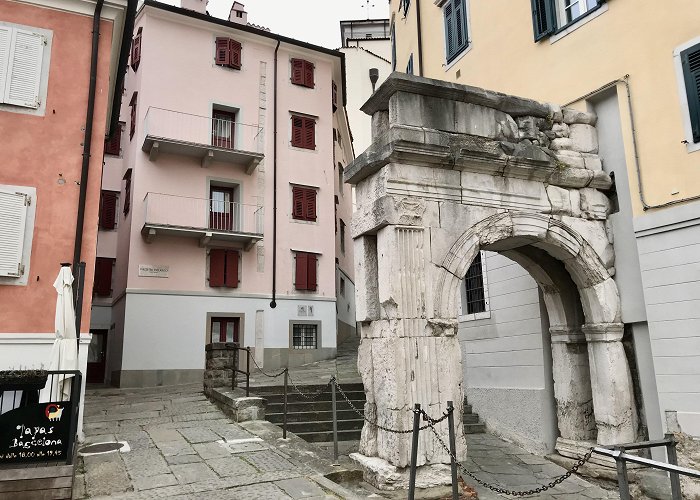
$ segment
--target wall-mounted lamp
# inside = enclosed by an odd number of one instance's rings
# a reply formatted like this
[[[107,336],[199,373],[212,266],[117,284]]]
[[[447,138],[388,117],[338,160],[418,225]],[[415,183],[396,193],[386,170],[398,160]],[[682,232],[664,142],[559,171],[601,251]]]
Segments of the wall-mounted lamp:
[[[370,68],[369,71],[369,78],[372,84],[373,93],[374,93],[376,84],[377,80],[378,82],[379,73],[377,68]]]
[[[62,173],[59,173],[59,176],[57,180],[57,184],[62,185],[63,185],[67,182],[66,181],[63,177]]]

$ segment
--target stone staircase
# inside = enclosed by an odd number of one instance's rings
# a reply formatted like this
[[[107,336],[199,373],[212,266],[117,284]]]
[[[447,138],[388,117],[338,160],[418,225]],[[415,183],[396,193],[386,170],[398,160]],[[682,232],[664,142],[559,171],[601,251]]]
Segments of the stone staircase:
[[[332,397],[330,387],[316,399],[308,400],[298,393],[290,383],[288,390],[288,402],[287,429],[305,440],[309,442],[326,442],[333,441],[333,428]],[[338,391],[336,395],[338,426],[338,441],[345,441],[359,440],[363,424],[363,420],[348,404]],[[265,419],[281,427],[283,423],[284,394],[283,386],[254,387],[255,395],[262,397],[267,401]],[[360,383],[341,384],[341,387],[356,408],[363,412],[365,401],[364,386]],[[304,385],[299,388],[306,394],[315,394],[325,386],[321,385]]]
[[[471,404],[468,403],[465,396],[464,403],[463,418],[464,434],[478,434],[486,432],[485,424],[479,420],[479,416],[477,413],[473,413]]]

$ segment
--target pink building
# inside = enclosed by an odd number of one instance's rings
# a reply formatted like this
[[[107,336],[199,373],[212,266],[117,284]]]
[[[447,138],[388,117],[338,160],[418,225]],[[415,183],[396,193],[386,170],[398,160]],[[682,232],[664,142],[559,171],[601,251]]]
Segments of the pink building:
[[[92,279],[95,259],[104,137],[110,127],[112,110],[120,107],[119,81],[128,61],[129,35],[137,4],[126,0],[30,0],[14,1],[0,0],[0,220],[0,369],[47,367],[54,339],[56,294],[53,284],[62,263],[86,262],[85,290],[82,306],[80,365],[85,370],[89,337]]]
[[[103,178],[100,228],[91,331],[94,335],[91,379],[121,386],[143,386],[202,381],[206,343],[222,341],[237,342],[253,348],[256,363],[270,369],[335,357],[337,343],[355,331],[352,247],[348,230],[351,208],[350,186],[342,184],[343,167],[354,158],[344,105],[344,54],[281,36],[248,24],[243,5],[235,2],[228,21],[207,16],[203,0],[184,0],[186,9],[146,0],[137,14],[131,58],[126,80],[121,138],[108,145]]]

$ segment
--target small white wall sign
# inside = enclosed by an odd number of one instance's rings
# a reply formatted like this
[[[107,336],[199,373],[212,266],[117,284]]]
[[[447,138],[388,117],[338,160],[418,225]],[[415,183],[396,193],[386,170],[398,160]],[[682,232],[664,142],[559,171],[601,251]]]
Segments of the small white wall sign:
[[[147,277],[168,278],[169,274],[169,266],[165,265],[149,265],[139,264],[139,270],[138,275],[142,277]]]

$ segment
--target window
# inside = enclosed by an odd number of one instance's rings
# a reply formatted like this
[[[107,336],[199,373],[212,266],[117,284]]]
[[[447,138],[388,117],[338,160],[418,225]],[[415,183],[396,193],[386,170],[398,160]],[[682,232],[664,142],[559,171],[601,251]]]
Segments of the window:
[[[297,220],[314,221],[316,220],[316,201],[317,193],[316,189],[294,186],[292,189],[292,217]]]
[[[234,148],[235,113],[233,112],[214,109],[212,115],[213,115],[212,134],[212,145],[215,146],[230,149]]]
[[[292,329],[292,349],[317,349],[317,324],[293,324]]]
[[[413,54],[411,54],[408,61],[406,69],[406,74],[413,75]]]
[[[466,310],[467,314],[473,314],[482,313],[487,311],[487,304],[485,287],[484,282],[484,269],[482,263],[482,257],[481,252],[479,252],[468,269],[465,278],[466,304]]]
[[[340,248],[342,253],[344,254],[345,252],[345,231],[346,225],[342,219],[340,221]]]
[[[117,208],[118,192],[103,190],[101,193],[100,209],[99,214],[99,228],[107,230],[112,230],[116,228],[117,224]]]
[[[232,39],[221,37],[217,37],[215,43],[215,64],[221,66],[240,70],[242,65],[242,46],[240,42]]]
[[[685,86],[692,133],[692,139],[693,143],[700,143],[700,43],[685,50],[680,53]]]
[[[403,16],[406,17],[410,7],[410,0],[400,0],[399,5],[399,11],[403,10]]]
[[[122,127],[125,122],[118,122],[117,127],[112,132],[112,136],[105,140],[104,150],[104,154],[119,156],[121,151],[121,137]]]
[[[239,251],[235,250],[215,249],[211,249],[209,255],[210,259],[209,280],[209,286],[214,287],[237,288],[239,283]]]
[[[123,212],[125,216],[129,213],[130,208],[131,188],[131,180],[132,170],[128,169],[123,179],[125,181],[124,198],[124,205]]]
[[[295,281],[294,285],[296,290],[302,290],[315,291],[317,288],[317,255],[312,253],[302,252],[295,252]]]
[[[307,149],[315,149],[315,119],[310,117],[305,117],[294,115],[291,117],[292,129],[292,146]]]
[[[314,88],[314,64],[308,61],[300,59],[291,59],[291,82],[296,85],[304,86],[310,88]]]
[[[93,291],[94,295],[101,297],[109,297],[112,293],[112,281],[113,267],[116,259],[111,258],[97,257],[95,263],[95,270]]]
[[[0,232],[1,236],[0,241],[0,277],[9,277],[16,278],[24,275],[23,256],[25,237],[25,230],[27,222],[28,208],[32,200],[27,194],[8,191],[0,191]]]
[[[0,103],[35,109],[39,108],[41,104],[40,94],[41,88],[42,66],[47,37],[37,32],[6,26],[0,26]]]
[[[210,191],[210,207],[209,228],[218,230],[229,231],[238,230],[240,227],[240,205],[234,201],[235,191],[233,187],[217,186],[211,186]]]
[[[239,343],[240,327],[240,317],[212,317],[210,322],[211,328],[210,340],[212,343],[219,342]]]
[[[339,294],[344,297],[345,295],[345,279],[342,277],[340,277],[339,284]]]
[[[131,66],[136,73],[139,66],[141,57],[142,37],[142,32],[143,28],[139,26],[136,36],[132,39],[131,54]]]
[[[338,167],[338,185],[339,193],[344,196],[343,189],[344,173],[344,169],[343,167],[339,162]]]
[[[136,90],[132,95],[129,106],[131,107],[130,114],[130,140],[132,139],[135,133],[136,121],[136,117],[138,92]]]
[[[334,82],[332,82],[332,108],[334,113],[337,109],[337,107],[338,95],[337,97],[338,91],[337,84]]]
[[[452,61],[467,48],[468,44],[467,19],[467,15],[465,5],[465,0],[450,0],[443,5],[444,24],[445,22],[446,58],[448,63]]]
[[[540,40],[595,10],[603,3],[603,0],[531,0],[532,6],[534,36],[535,42]]]

